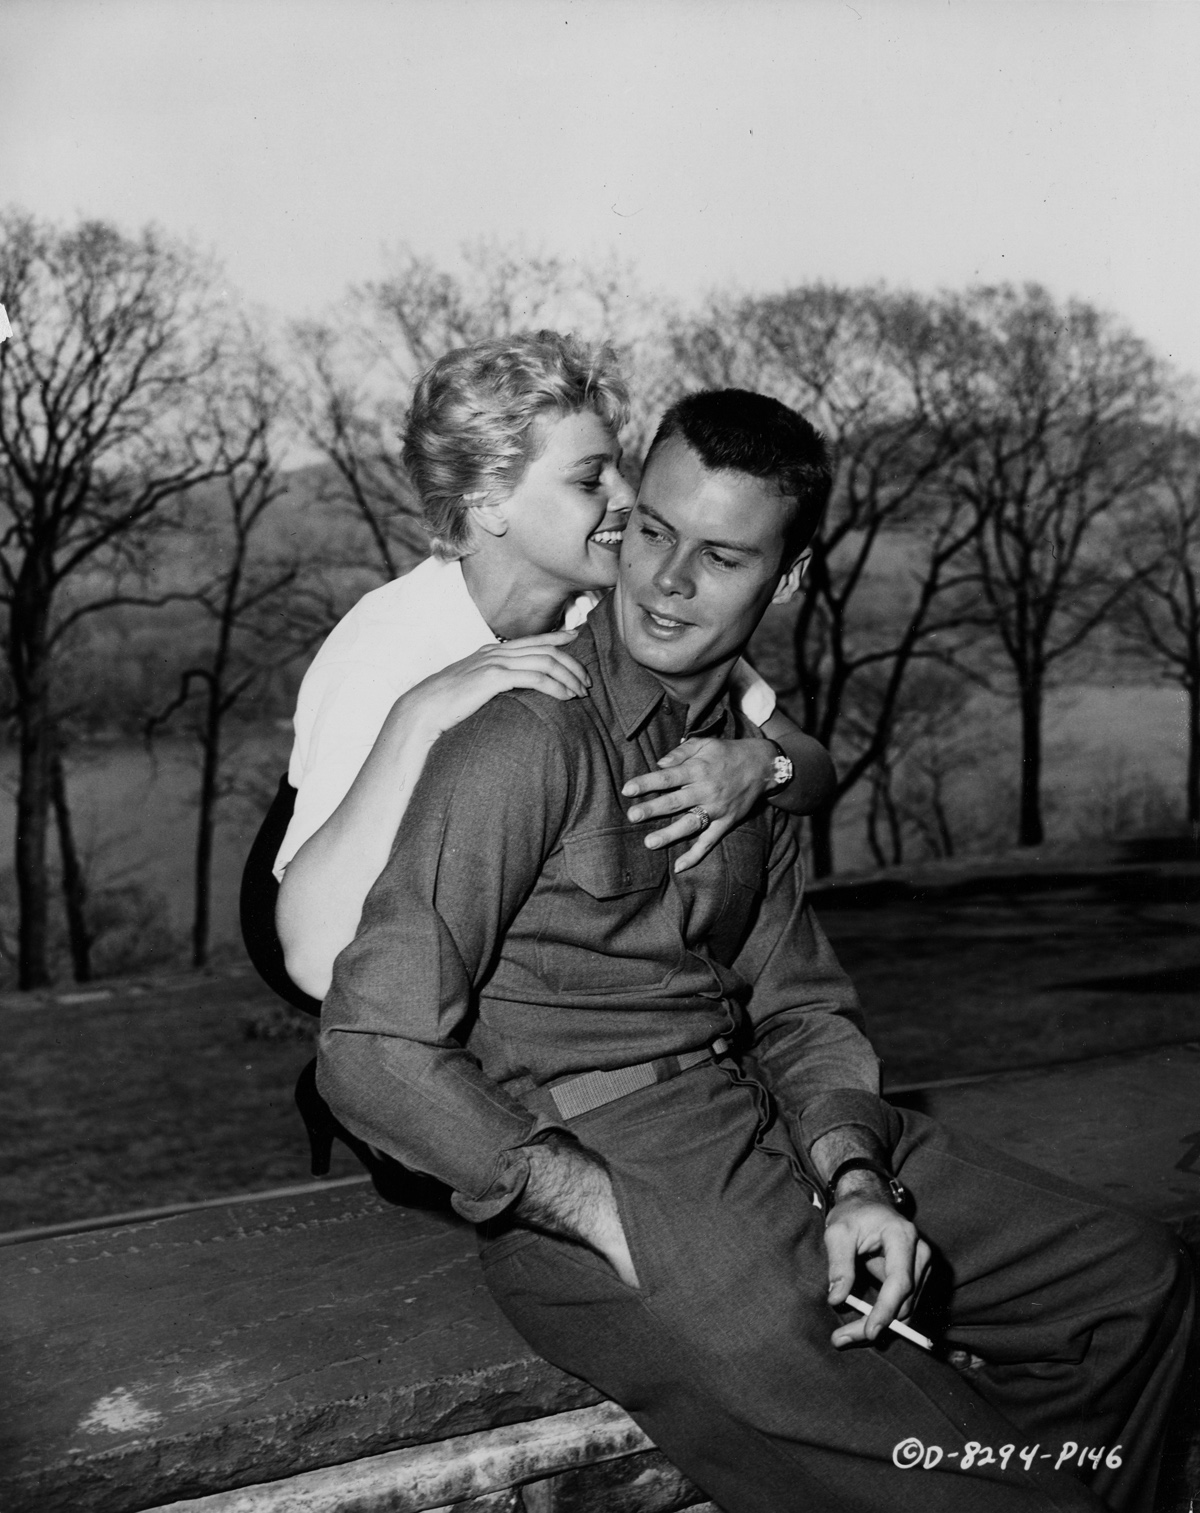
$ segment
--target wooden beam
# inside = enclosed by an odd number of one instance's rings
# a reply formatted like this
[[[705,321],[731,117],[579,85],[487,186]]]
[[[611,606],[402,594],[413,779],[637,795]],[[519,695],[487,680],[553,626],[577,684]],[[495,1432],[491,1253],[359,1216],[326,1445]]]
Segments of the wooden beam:
[[[163,1505],[147,1513],[350,1513],[440,1513],[467,1498],[479,1497],[581,1466],[653,1449],[650,1439],[615,1403],[605,1404],[366,1458],[284,1479]]]

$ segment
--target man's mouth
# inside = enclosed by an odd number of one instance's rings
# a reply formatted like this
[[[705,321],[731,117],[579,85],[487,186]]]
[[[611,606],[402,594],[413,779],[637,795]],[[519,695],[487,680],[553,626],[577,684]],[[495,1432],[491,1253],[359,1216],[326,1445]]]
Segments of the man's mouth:
[[[640,606],[651,634],[660,636],[665,638],[677,635],[689,628],[691,623],[674,617],[655,612],[644,606]]]

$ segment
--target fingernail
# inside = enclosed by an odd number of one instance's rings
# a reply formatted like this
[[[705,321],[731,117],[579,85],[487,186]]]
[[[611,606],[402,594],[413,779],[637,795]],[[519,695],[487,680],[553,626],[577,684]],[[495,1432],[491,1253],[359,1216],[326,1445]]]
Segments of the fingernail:
[[[631,822],[635,822],[641,819],[642,815],[641,809],[635,806],[628,813],[627,817]]]

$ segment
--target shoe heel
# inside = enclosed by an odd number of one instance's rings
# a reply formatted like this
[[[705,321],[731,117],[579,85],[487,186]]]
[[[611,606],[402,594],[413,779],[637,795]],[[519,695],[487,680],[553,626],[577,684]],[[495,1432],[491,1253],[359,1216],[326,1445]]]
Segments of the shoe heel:
[[[330,1170],[332,1147],[336,1132],[336,1122],[317,1089],[315,1080],[316,1062],[314,1057],[301,1071],[296,1084],[294,1098],[308,1137],[311,1161],[311,1174],[315,1177],[327,1176]]]
[[[313,1177],[323,1177],[328,1175],[331,1163],[331,1156],[334,1137],[332,1130],[306,1125],[311,1155],[311,1173]]]

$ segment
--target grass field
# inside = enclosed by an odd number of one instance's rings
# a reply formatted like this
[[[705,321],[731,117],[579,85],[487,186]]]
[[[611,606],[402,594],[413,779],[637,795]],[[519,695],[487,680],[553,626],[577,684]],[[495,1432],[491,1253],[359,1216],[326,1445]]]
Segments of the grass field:
[[[6,1118],[0,1128],[0,1231],[283,1185],[307,1178],[307,1149],[290,1091],[312,1048],[303,1040],[261,1038],[281,1021],[270,992],[246,971],[124,979],[91,991],[0,996],[0,1074],[4,1078]],[[1144,1045],[1200,1039],[1200,882],[1193,868],[1166,898],[1123,898],[1096,884],[1065,891],[1011,891],[855,908],[819,907],[821,918],[860,990],[888,1085],[894,1086],[1082,1057]],[[332,1175],[352,1175],[358,1166],[339,1145]]]
[[[97,952],[101,970],[133,971],[150,959],[186,963],[192,903],[196,772],[193,752],[183,741],[169,741],[150,754],[140,744],[104,743],[72,754],[70,776],[73,812],[92,887],[113,920]],[[1184,754],[1183,710],[1176,692],[1166,687],[1091,686],[1060,690],[1052,699],[1047,720],[1046,820],[1050,843],[1067,843],[1144,827],[1156,806],[1181,807]],[[241,746],[233,765],[241,793],[225,802],[214,858],[212,942],[216,961],[238,958],[237,890],[241,866],[262,813],[287,762],[291,734],[282,726],[257,732]],[[1010,836],[1015,787],[1014,727],[1010,712],[988,722],[978,741],[987,756],[979,768],[963,777],[956,799],[965,831],[994,831],[1003,845]],[[12,756],[0,756],[0,914],[11,935]],[[872,866],[863,835],[860,801],[855,793],[837,811],[835,851],[838,870]],[[6,871],[10,879],[6,898],[2,884]]]

